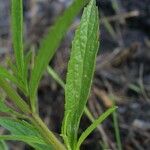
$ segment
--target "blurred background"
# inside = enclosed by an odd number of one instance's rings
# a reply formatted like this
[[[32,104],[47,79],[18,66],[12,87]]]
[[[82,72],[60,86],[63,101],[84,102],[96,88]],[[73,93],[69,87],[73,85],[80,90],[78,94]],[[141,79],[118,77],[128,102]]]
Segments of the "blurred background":
[[[107,120],[92,133],[84,143],[81,149],[86,150],[123,150],[149,150],[150,140],[150,0],[97,0],[97,5],[99,9],[100,19],[100,46],[97,58],[96,69],[91,92],[87,106],[95,119],[111,106],[116,105],[118,106],[118,110],[111,115]],[[40,41],[44,36],[49,28],[55,21],[60,14],[71,4],[72,0],[24,0],[24,29],[25,51],[32,50],[36,52],[38,50]],[[40,115],[50,128],[52,131],[60,133],[60,129],[63,116],[64,104],[64,91],[58,83],[46,72],[41,82],[38,93],[40,111]],[[8,56],[12,56],[12,48],[10,26],[10,0],[0,0],[0,64],[6,64],[6,59]],[[74,32],[80,21],[81,14],[78,15],[74,21],[67,34],[63,40],[53,59],[50,63],[52,67],[65,82],[66,73],[71,47],[71,42],[74,36]],[[32,149],[22,143],[8,142],[10,150],[30,150]],[[80,127],[80,132],[90,125],[90,121],[86,115],[83,116]],[[5,132],[2,128],[0,130],[1,133]]]

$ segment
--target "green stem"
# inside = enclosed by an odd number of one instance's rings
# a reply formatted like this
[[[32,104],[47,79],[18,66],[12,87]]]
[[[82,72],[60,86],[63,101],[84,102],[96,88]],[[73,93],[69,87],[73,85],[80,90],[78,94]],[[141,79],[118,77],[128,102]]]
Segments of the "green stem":
[[[48,66],[47,68],[47,72],[51,75],[49,76],[53,76],[52,77],[63,89],[65,89],[65,85],[63,81],[59,76],[53,69],[51,66]]]
[[[65,146],[60,142],[56,136],[52,133],[41,119],[37,114],[32,114],[32,118],[31,120],[34,125],[39,131],[47,143],[53,146],[55,150],[66,150]]]

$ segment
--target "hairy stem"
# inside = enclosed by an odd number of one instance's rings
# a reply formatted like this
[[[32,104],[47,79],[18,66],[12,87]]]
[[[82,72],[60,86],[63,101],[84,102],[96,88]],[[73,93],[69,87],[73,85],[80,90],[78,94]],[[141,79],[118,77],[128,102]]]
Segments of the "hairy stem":
[[[45,140],[48,144],[52,145],[55,150],[66,150],[65,146],[60,142],[56,136],[52,133],[41,119],[37,114],[32,114],[32,118],[31,120],[34,125],[39,131]]]

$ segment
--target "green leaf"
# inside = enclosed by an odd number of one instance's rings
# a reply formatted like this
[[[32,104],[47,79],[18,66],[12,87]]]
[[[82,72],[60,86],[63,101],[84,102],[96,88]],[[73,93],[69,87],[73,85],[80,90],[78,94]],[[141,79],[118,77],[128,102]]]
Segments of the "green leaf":
[[[23,47],[23,5],[22,0],[11,0],[12,4],[11,16],[12,26],[12,32],[13,46],[15,54],[17,68],[18,70],[18,74],[21,79],[24,79],[22,78],[23,76],[24,64]]]
[[[13,108],[9,107],[5,104],[4,100],[0,99],[0,112],[6,113],[6,114],[10,116],[15,117],[26,119],[29,118],[27,116],[23,114],[18,112]]]
[[[5,112],[6,113],[11,112],[11,109],[8,107],[7,106],[4,102],[4,101],[0,99],[0,112]]]
[[[21,141],[27,143],[33,143],[42,144],[46,145],[44,141],[34,136],[30,136],[16,135],[0,135],[0,140],[15,141]]]
[[[34,136],[30,136],[29,138],[29,136],[17,135],[0,135],[0,140],[11,141],[19,141],[24,142],[31,146],[37,150],[44,150],[42,149],[47,150],[53,150],[51,146],[46,144],[43,140],[39,138]],[[1,150],[1,143],[0,141],[0,150]],[[2,150],[6,150],[4,149],[2,149]]]
[[[8,70],[1,66],[0,67],[0,77],[2,77],[8,79],[13,82],[16,83],[17,83],[17,78],[16,80],[15,76],[13,76],[10,72],[9,74]]]
[[[27,116],[23,115],[23,114],[18,112],[13,108],[10,107],[5,104],[5,100],[4,100],[0,98],[0,112],[6,113],[6,114],[11,116],[14,117],[15,116],[16,117],[25,119],[28,118]]]
[[[51,60],[59,45],[59,44],[67,31],[74,18],[79,12],[84,5],[85,5],[88,0],[83,1],[81,0],[75,0],[71,6],[64,12],[63,16],[59,17],[53,27],[51,27],[48,33],[44,39],[42,40],[38,54],[35,61],[35,65],[33,69],[31,74],[30,85],[30,95],[31,105],[34,112],[36,109],[36,103],[35,99],[38,86],[41,78],[48,65],[49,61]]]
[[[0,141],[0,150],[8,150],[8,148],[5,142],[1,140]]]
[[[17,76],[18,73],[16,65],[11,58],[7,58],[7,63],[8,67],[12,70],[14,76]]]
[[[32,51],[29,51],[25,56],[24,65],[25,63],[24,67],[25,65],[24,70],[24,75],[26,78],[27,80],[28,78],[28,71],[29,67],[28,69],[32,56]]]
[[[24,83],[26,91],[26,93],[24,92],[27,97],[29,96],[29,89],[28,85],[29,85],[28,81],[29,75],[28,77],[29,73],[29,67],[32,56],[32,51],[30,51],[25,55],[24,62]]]
[[[30,143],[28,144],[30,145],[37,150],[54,150],[51,145],[40,144]]]
[[[9,84],[6,80],[0,78],[0,87],[5,91],[8,96],[14,103],[15,104],[16,104],[19,109],[25,113],[28,113],[26,114],[30,113],[30,109],[26,102],[21,98],[18,94]]]
[[[113,106],[115,107],[113,107],[109,109],[105,112],[97,119],[83,132],[78,141],[77,145],[76,150],[79,150],[80,146],[83,142],[88,136],[89,134],[93,132],[94,129],[106,119],[109,115],[115,111],[117,107]]]
[[[19,135],[34,136],[41,137],[39,133],[36,128],[35,129],[32,125],[27,122],[23,120],[11,119],[13,118],[5,117],[0,117],[0,125],[4,127],[6,129],[11,132],[11,134],[15,135]]]
[[[44,142],[42,137],[37,129],[33,126],[27,122],[23,120],[19,120],[6,117],[1,117],[0,120],[0,125],[2,126],[9,131],[10,131],[11,135],[2,135],[0,136],[0,140],[10,140],[21,141],[26,143],[39,150],[44,150],[41,148],[44,148],[46,150],[51,150],[52,148],[52,146],[50,145],[48,145]]]
[[[91,0],[89,4],[84,10],[80,25],[75,34],[75,37],[72,45],[72,49],[70,61],[69,61],[67,77],[65,91],[65,116],[63,122],[62,133],[65,142],[68,146],[68,142],[72,149],[74,149],[77,141],[77,137],[79,125],[79,123],[85,107],[89,93],[93,75],[95,66],[96,55],[98,50],[99,43],[98,41],[99,27],[98,10],[95,3],[96,3],[95,0]]]
[[[19,80],[13,75],[9,72],[8,71],[8,70],[1,66],[0,67],[0,77],[3,78],[10,80],[10,81],[16,85],[19,89],[25,93],[26,93],[26,89],[23,83]]]

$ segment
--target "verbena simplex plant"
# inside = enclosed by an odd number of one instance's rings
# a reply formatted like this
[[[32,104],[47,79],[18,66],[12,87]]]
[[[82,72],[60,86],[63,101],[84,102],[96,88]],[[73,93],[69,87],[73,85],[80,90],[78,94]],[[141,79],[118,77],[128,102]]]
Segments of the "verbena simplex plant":
[[[30,52],[25,55],[23,49],[23,17],[22,0],[12,0],[12,11],[11,16],[12,20],[12,32],[13,46],[16,62],[14,65],[10,60],[9,65],[11,72],[0,65],[0,87],[2,88],[14,105],[11,107],[7,105],[4,97],[1,98],[0,103],[0,111],[4,113],[7,117],[0,117],[0,125],[7,129],[11,133],[8,135],[0,135],[0,140],[16,140],[25,142],[37,150],[49,150],[53,149],[60,150],[79,150],[82,143],[93,130],[117,108],[115,107],[111,108],[103,114],[96,120],[83,132],[78,139],[78,130],[81,117],[85,108],[89,93],[94,70],[96,56],[99,44],[98,40],[99,28],[98,9],[97,9],[95,0],[89,0],[83,1],[79,0],[75,0],[72,4],[56,22],[53,27],[51,27],[46,37],[42,40],[41,45],[36,57],[33,69],[28,74],[28,69],[30,64],[31,54]],[[52,131],[51,132],[38,115],[38,111],[37,90],[42,76],[54,54],[60,42],[74,18],[85,4],[88,4],[84,9],[80,25],[77,30],[72,44],[72,48],[70,60],[68,64],[68,70],[65,88],[65,109],[61,135],[63,137],[64,143],[57,138]],[[17,91],[11,86],[14,85],[19,89]],[[20,96],[24,94],[23,98]]]

